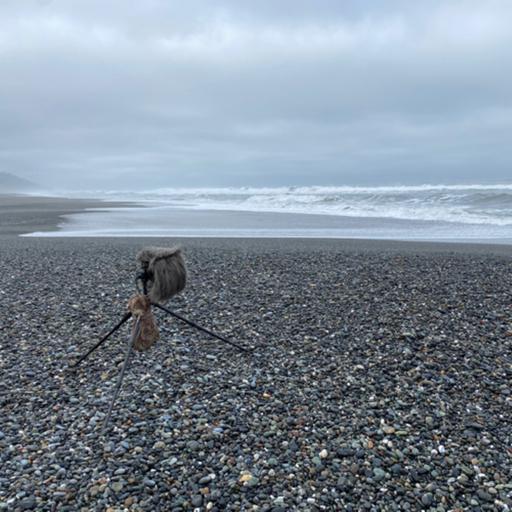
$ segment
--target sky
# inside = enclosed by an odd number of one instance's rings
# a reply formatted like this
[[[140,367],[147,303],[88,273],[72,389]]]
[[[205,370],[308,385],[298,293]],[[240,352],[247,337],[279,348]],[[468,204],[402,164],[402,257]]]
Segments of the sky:
[[[0,170],[56,188],[151,188],[161,186],[261,186],[512,182],[512,2],[508,0],[424,0],[416,3],[409,0],[230,0],[148,0],[130,3],[125,0],[0,0]]]

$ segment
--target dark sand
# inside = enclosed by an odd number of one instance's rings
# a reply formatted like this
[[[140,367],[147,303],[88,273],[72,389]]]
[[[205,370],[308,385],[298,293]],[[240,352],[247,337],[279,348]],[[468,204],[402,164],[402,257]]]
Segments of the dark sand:
[[[56,230],[59,224],[63,222],[63,215],[81,212],[89,208],[107,208],[126,205],[125,203],[75,199],[30,196],[16,195],[0,195],[0,235],[17,235],[39,231],[51,231]]]
[[[512,380],[511,247],[499,246],[333,240],[183,239],[190,275],[187,290],[168,305],[178,312],[255,350],[248,356],[158,313],[161,339],[149,352],[134,356],[105,439],[100,436],[101,424],[116,383],[127,337],[126,328],[91,356],[75,374],[66,367],[120,317],[133,290],[136,250],[148,243],[168,245],[176,241],[163,239],[59,239],[1,236],[0,247],[0,510],[159,510],[275,511],[302,510],[508,510],[512,505]]]
[[[49,232],[57,230],[59,225],[65,221],[64,216],[75,213],[80,213],[90,208],[96,209],[128,206],[140,208],[140,204],[59,198],[7,195],[0,195],[0,237],[13,236],[35,232]],[[512,244],[457,243],[453,242],[415,242],[345,239],[326,239],[321,241],[320,247],[330,246],[359,251],[393,252],[397,251],[434,253],[438,252],[478,254],[512,255]],[[188,222],[195,226],[199,223],[209,224],[209,217],[232,215],[234,222],[239,222],[236,217],[252,217],[251,222],[258,222],[258,214],[250,212],[198,211],[183,211],[179,209],[175,211],[178,217],[177,224],[184,224]],[[290,239],[258,239],[257,245],[277,247],[283,244],[287,245]],[[243,239],[229,238],[216,238],[207,243],[224,246],[225,242],[244,245]],[[304,247],[314,250],[320,244],[318,239],[303,239]],[[296,217],[296,214],[269,214],[285,218],[283,227],[290,226],[292,221],[286,221],[287,217]],[[166,239],[157,238],[152,241],[148,238],[141,238],[143,244],[157,244]],[[300,218],[323,217],[332,221],[333,217],[299,215]],[[182,238],[180,242],[186,244],[192,239]],[[119,238],[112,238],[119,243],[123,243]],[[352,218],[347,218],[347,222],[354,222]]]

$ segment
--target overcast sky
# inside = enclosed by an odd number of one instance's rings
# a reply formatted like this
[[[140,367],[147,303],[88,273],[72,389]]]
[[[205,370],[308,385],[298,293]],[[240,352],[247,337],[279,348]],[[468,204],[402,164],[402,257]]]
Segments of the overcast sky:
[[[170,0],[0,0],[0,169],[52,186],[113,188],[118,181],[129,187],[247,185],[251,186],[512,181],[512,0],[449,1],[291,0],[174,1]]]

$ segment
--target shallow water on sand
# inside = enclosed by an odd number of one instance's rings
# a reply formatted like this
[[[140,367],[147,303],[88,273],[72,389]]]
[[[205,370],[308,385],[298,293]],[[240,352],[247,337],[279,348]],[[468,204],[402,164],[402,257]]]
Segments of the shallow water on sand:
[[[356,238],[406,240],[461,241],[501,243],[512,243],[512,225],[495,225],[462,223],[428,220],[413,220],[388,218],[289,213],[189,209],[154,203],[145,207],[128,207],[93,209],[65,216],[57,231],[32,233],[28,236],[109,236],[192,237],[275,237]]]

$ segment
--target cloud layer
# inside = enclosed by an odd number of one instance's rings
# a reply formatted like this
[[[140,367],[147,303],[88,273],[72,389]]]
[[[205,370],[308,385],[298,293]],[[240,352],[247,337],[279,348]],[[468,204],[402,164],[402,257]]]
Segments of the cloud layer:
[[[0,169],[53,185],[97,187],[140,186],[333,184],[459,181],[510,181],[512,158],[510,143],[512,132],[512,3],[507,0],[396,2],[306,0],[208,2],[156,0],[132,4],[121,0],[53,1],[3,0],[0,11]]]

